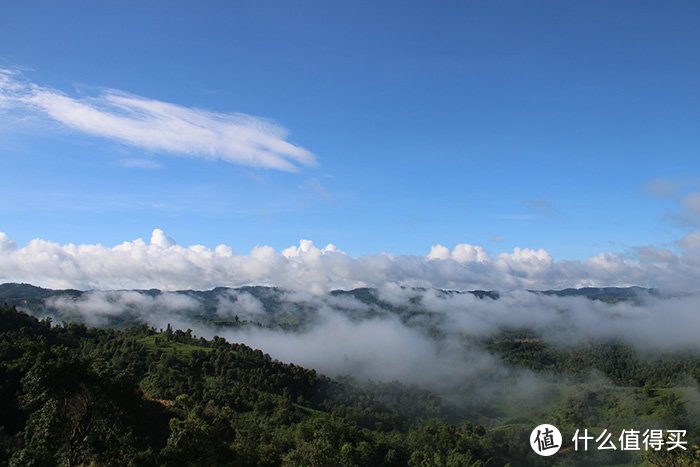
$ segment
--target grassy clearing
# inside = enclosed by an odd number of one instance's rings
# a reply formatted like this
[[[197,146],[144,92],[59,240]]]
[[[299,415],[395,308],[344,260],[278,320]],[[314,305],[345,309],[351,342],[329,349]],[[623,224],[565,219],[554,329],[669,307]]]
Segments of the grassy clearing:
[[[171,352],[181,354],[186,354],[197,350],[201,351],[210,352],[214,350],[212,347],[200,346],[177,342],[168,339],[161,335],[152,335],[150,336],[144,336],[137,341],[142,344],[148,351],[159,350],[166,353]]]

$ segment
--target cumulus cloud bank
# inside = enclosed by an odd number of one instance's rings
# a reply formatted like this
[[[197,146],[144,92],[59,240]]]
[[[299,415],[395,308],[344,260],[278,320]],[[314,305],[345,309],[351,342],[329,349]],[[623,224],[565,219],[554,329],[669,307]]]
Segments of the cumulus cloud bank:
[[[258,246],[245,255],[235,254],[232,248],[223,244],[213,249],[201,245],[181,246],[159,229],[155,229],[149,243],[139,239],[111,247],[98,244],[61,245],[37,238],[21,248],[5,234],[0,232],[0,281],[17,281],[58,288],[69,287],[84,289],[155,288],[166,290],[189,289],[208,289],[218,286],[269,285],[321,294],[329,290],[381,286],[390,282],[398,285],[454,289],[493,289],[497,290],[540,289],[593,286],[639,286],[696,292],[700,281],[700,251],[697,231],[677,241],[678,252],[648,247],[638,250],[635,257],[603,253],[582,261],[554,260],[547,251],[516,248],[511,252],[492,255],[479,246],[460,244],[451,249],[435,244],[426,256],[396,256],[386,253],[351,257],[332,244],[319,248],[307,239],[278,253],[271,246]]]
[[[95,97],[73,98],[51,88],[43,87],[28,81],[19,72],[0,68],[0,109],[13,109],[49,118],[70,128],[92,135],[117,141],[148,150],[183,156],[218,159],[237,164],[288,171],[297,171],[300,165],[310,166],[316,164],[316,158],[310,151],[286,141],[286,129],[267,120],[239,113],[225,114],[190,108],[133,95],[122,91],[110,89]]]

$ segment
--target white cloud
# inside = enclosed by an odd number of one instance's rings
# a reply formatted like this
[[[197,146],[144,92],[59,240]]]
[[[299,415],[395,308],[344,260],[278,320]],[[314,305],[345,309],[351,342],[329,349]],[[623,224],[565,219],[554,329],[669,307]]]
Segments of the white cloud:
[[[675,211],[668,209],[665,215],[665,218],[674,222],[681,228],[686,228],[692,226],[696,226],[700,225],[700,192],[689,192],[676,201],[677,210]]]
[[[664,177],[650,179],[644,186],[644,191],[654,196],[661,198],[671,198],[677,195],[680,191],[680,190],[688,183],[680,180],[674,180]]]
[[[0,232],[0,253],[8,253],[13,251],[17,249],[17,244],[8,237],[4,232]]]
[[[88,291],[77,300],[66,299],[65,297],[52,297],[47,300],[47,305],[51,308],[60,310],[63,316],[82,321],[94,326],[102,326],[107,324],[110,317],[128,314],[142,318],[148,323],[173,322],[179,313],[184,315],[188,312],[199,309],[202,305],[199,301],[186,295],[171,293],[164,293],[153,296],[149,294],[136,291],[122,291]],[[187,329],[185,318],[180,322],[186,325],[181,329]]]
[[[251,284],[272,285],[319,294],[334,288],[377,287],[391,282],[399,285],[459,289],[545,289],[590,286],[626,286],[635,285],[696,292],[700,280],[700,254],[691,248],[698,243],[692,234],[680,240],[681,253],[647,248],[638,248],[636,258],[608,253],[580,261],[556,260],[546,251],[522,248],[492,256],[478,246],[461,244],[452,249],[436,244],[426,256],[398,256],[380,254],[351,257],[332,244],[320,249],[307,239],[278,253],[270,246],[258,246],[246,255],[235,254],[230,246],[222,245],[212,249],[199,245],[182,247],[160,229],[154,229],[149,243],[139,239],[112,247],[100,245],[61,245],[36,238],[20,249],[7,235],[0,233],[0,281],[22,281],[50,287],[72,287],[85,289],[156,288],[171,290],[194,288],[205,289],[223,285],[232,286]]]
[[[200,157],[256,167],[289,171],[297,171],[300,165],[311,166],[317,163],[315,156],[310,152],[285,140],[287,133],[285,129],[262,118],[236,113],[225,114],[190,108],[133,95],[117,90],[108,90],[96,97],[73,98],[53,89],[37,85],[28,81],[18,72],[0,68],[0,109],[10,110],[14,109],[49,118],[70,128],[95,136],[113,140],[147,150],[191,157]]]
[[[431,252],[425,257],[429,260],[436,260],[434,259],[446,260],[451,258],[451,251],[446,247],[442,245],[438,244],[431,247]]]
[[[167,236],[161,229],[155,229],[152,234],[150,242],[152,246],[157,246],[163,248],[167,248],[177,245],[176,241],[171,237]]]
[[[678,257],[669,250],[665,249],[661,249],[649,246],[637,248],[637,254],[640,260],[641,261],[663,263],[672,263],[678,261]]]
[[[700,250],[700,232],[694,231],[678,240],[677,244],[682,248],[690,250]]]
[[[459,263],[478,262],[484,262],[490,260],[489,254],[483,250],[483,248],[479,246],[474,246],[467,244],[459,244],[452,250],[442,245],[438,244],[431,247],[431,251],[426,257],[427,260],[433,260],[437,259],[444,260],[453,260]]]

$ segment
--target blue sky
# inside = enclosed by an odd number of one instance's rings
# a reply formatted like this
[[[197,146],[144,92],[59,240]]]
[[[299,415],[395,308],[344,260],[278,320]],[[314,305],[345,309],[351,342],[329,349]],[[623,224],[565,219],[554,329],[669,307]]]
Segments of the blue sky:
[[[246,254],[257,245],[269,245],[278,252],[306,238],[321,248],[331,242],[352,257],[387,252],[396,255],[427,255],[433,246],[477,245],[494,255],[519,249],[545,250],[556,260],[581,260],[608,252],[638,261],[641,250],[682,254],[678,244],[700,225],[699,164],[700,4],[694,1],[546,2],[485,1],[457,2],[142,2],[0,2],[0,66],[4,71],[0,99],[0,231],[21,249],[35,237],[60,244],[113,246],[143,238],[160,228],[180,245],[230,246],[236,254]]]

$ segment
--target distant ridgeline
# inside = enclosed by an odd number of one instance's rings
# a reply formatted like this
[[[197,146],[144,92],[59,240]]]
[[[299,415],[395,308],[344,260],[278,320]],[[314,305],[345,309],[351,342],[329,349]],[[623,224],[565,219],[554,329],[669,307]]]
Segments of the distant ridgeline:
[[[218,287],[208,291],[190,290],[164,292],[157,289],[142,290],[86,291],[71,289],[46,289],[28,284],[6,283],[0,285],[0,304],[7,303],[38,317],[50,316],[61,321],[72,322],[85,322],[102,326],[121,328],[137,324],[147,324],[143,319],[143,307],[155,312],[167,307],[203,324],[238,327],[244,325],[275,326],[294,328],[306,323],[309,312],[313,312],[317,307],[313,302],[298,299],[290,300],[286,291],[275,287],[257,286],[246,286],[234,288]],[[420,288],[407,289],[410,307],[386,301],[374,288],[358,288],[351,290],[334,290],[329,293],[329,297],[350,298],[371,306],[372,310],[358,310],[353,307],[344,307],[341,301],[335,306],[355,318],[369,318],[386,313],[402,314],[411,308],[411,313],[431,312],[420,304],[420,295],[428,290]],[[624,301],[637,302],[642,299],[661,296],[657,290],[639,287],[606,287],[537,291],[530,292],[559,297],[582,297],[609,303]],[[498,300],[501,294],[497,291],[475,290],[471,291],[433,290],[437,295],[445,297],[456,294],[470,294],[480,299]],[[102,313],[90,302],[85,298],[91,298],[109,304],[110,310]],[[166,296],[182,297],[182,301],[157,300]],[[152,300],[138,300],[136,294]],[[253,303],[246,301],[245,297],[252,297]]]
[[[597,288],[593,287],[571,288],[560,290],[531,291],[549,295],[566,296],[580,296],[588,298],[610,301],[621,300],[629,300],[648,295],[659,296],[659,290],[634,286],[632,287],[609,287]],[[86,292],[74,289],[48,289],[24,283],[5,283],[0,285],[0,298],[8,302],[22,300],[34,301],[56,296],[79,297]],[[248,292],[262,299],[270,291],[282,292],[279,288],[262,286],[244,286],[239,288],[218,287],[208,291],[190,290],[178,291],[174,293],[192,295],[205,299],[214,297],[222,292],[231,290]],[[359,300],[369,302],[378,301],[374,288],[358,288],[351,290],[335,290],[329,293],[333,295],[349,295]],[[466,292],[447,290],[441,290],[442,293],[470,293],[480,298],[486,297],[496,299],[500,296],[496,291],[475,290]],[[140,290],[138,291],[154,295],[162,293],[159,289]],[[420,287],[414,290],[425,290]]]

